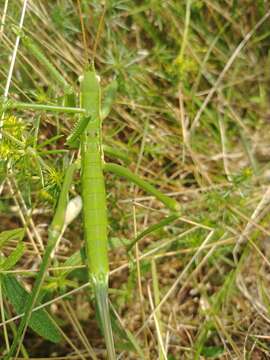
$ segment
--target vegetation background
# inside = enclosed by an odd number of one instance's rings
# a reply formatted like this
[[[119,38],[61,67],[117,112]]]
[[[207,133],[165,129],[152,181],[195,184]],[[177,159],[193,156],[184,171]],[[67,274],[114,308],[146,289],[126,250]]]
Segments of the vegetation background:
[[[152,359],[270,359],[269,333],[270,329],[269,259],[270,155],[269,91],[270,79],[270,23],[269,2],[262,0],[166,0],[107,0],[105,13],[104,2],[81,0],[82,14],[86,29],[88,49],[91,56],[102,15],[104,19],[97,47],[96,66],[104,86],[116,75],[119,87],[113,110],[103,125],[103,143],[120,151],[117,160],[107,155],[106,159],[121,163],[129,161],[128,167],[182,204],[182,214],[179,219],[140,240],[131,255],[127,253],[126,246],[145,228],[162,220],[169,213],[157,201],[126,181],[113,175],[106,175],[111,264],[110,296],[114,311],[117,351],[121,359]],[[73,123],[72,116],[27,111],[7,112],[3,129],[9,136],[0,143],[0,231],[25,227],[26,233],[16,259],[8,269],[1,267],[1,279],[12,273],[26,289],[30,290],[42,253],[42,244],[46,244],[47,232],[70,152],[64,145]],[[61,277],[65,263],[82,245],[82,220],[79,216],[68,228],[56,255],[55,269],[50,269],[43,288],[43,301],[50,301],[47,309],[84,358],[89,358],[87,339],[101,360],[104,356],[104,343],[86,287],[87,277],[84,265],[74,265],[74,270]],[[78,78],[83,72],[84,53],[79,12],[75,1],[67,0],[47,1],[35,0],[28,3],[23,32],[37,44],[70,84],[78,88]],[[31,53],[20,43],[9,98],[27,102],[60,103],[63,92]],[[4,26],[0,29],[0,88],[3,95],[23,1],[9,0]],[[65,339],[55,345],[28,329],[24,344],[24,358],[75,359],[80,357]],[[5,325],[5,320],[17,313],[0,285],[1,328],[0,353],[4,353],[16,329],[11,322]],[[18,248],[18,237],[14,236],[1,250],[1,263]],[[81,192],[78,175],[71,190],[74,196]],[[5,1],[0,0],[0,12],[3,20]],[[162,301],[154,317],[149,318],[153,310]],[[34,148],[40,159],[28,150]]]

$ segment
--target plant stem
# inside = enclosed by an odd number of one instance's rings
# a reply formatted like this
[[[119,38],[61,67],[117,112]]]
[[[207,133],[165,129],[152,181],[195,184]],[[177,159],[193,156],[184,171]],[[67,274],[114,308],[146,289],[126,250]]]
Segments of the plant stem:
[[[62,229],[64,225],[65,217],[65,211],[67,206],[68,200],[68,193],[77,164],[73,163],[67,168],[62,187],[56,209],[55,214],[49,229],[48,243],[41,263],[40,268],[35,281],[34,286],[30,295],[26,303],[24,311],[24,315],[19,325],[17,333],[14,339],[9,352],[4,358],[4,360],[8,360],[12,358],[15,353],[15,358],[18,356],[29,321],[30,320],[32,311],[35,305],[49,265],[51,260],[51,255],[59,238],[61,234]]]

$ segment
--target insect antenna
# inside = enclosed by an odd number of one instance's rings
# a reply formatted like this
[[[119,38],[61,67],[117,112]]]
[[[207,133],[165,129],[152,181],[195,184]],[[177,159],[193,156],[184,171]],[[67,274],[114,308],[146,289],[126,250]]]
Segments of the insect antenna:
[[[104,24],[104,20],[106,11],[106,3],[105,1],[102,13],[100,18],[98,27],[96,36],[95,41],[93,48],[93,53],[92,64],[94,67],[94,63],[97,51],[98,44],[101,36],[102,30]]]
[[[84,49],[85,64],[86,66],[89,62],[88,50],[87,43],[87,37],[84,22],[82,13],[81,2],[80,0],[77,0],[77,4],[79,15],[81,28],[82,34],[83,45]]]

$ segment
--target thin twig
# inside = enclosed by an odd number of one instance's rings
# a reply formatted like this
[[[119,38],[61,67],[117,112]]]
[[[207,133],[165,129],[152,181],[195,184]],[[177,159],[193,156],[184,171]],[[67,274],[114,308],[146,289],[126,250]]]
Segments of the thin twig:
[[[15,43],[11,60],[9,71],[5,88],[3,97],[4,101],[6,101],[8,97],[11,81],[15,63],[18,49],[20,41],[21,36],[21,32],[23,27],[24,20],[27,6],[27,1],[29,0],[24,0],[21,15],[19,26],[19,31],[15,41]],[[3,135],[2,136],[2,131],[3,123],[5,115],[5,112],[3,112],[1,117],[0,124],[0,140],[2,139]]]
[[[5,22],[7,13],[8,5],[9,0],[5,0],[5,2],[2,16],[1,21],[0,33],[0,37],[1,37],[4,31]]]

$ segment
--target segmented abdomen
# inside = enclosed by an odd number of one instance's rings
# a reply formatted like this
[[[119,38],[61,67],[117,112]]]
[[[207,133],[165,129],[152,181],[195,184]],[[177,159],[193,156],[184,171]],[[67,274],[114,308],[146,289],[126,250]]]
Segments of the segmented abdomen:
[[[108,264],[107,245],[107,225],[106,202],[105,184],[102,169],[102,163],[99,139],[97,132],[88,128],[88,130],[83,138],[82,149],[82,192],[84,207],[83,211],[87,253],[89,261],[89,268],[92,278],[99,277],[99,278],[107,273],[109,268]]]

